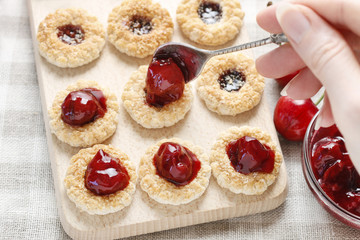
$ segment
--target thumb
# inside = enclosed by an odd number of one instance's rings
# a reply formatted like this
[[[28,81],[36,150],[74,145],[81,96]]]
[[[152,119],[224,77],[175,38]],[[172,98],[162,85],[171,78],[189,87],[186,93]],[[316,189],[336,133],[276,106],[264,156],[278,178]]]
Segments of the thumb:
[[[277,5],[276,16],[282,29],[287,36],[293,48],[302,59],[312,72],[322,83],[328,92],[330,99],[339,97],[349,93],[354,86],[359,86],[360,67],[353,52],[341,34],[338,32],[312,10],[310,8],[300,5],[296,5],[286,2]]]

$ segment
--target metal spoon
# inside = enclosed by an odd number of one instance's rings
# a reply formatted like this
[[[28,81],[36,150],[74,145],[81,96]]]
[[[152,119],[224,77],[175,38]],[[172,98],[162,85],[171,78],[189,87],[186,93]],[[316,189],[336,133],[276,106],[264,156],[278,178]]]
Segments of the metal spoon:
[[[208,50],[200,49],[187,44],[177,43],[170,42],[163,45],[158,48],[155,52],[153,58],[156,59],[168,58],[171,57],[182,70],[184,74],[185,81],[188,82],[195,78],[199,75],[203,68],[205,64],[210,58],[214,56],[243,50],[261,46],[268,44],[273,43],[280,45],[283,43],[289,42],[284,33],[278,34],[273,34],[268,38],[263,39],[235,46],[217,50],[212,51]]]

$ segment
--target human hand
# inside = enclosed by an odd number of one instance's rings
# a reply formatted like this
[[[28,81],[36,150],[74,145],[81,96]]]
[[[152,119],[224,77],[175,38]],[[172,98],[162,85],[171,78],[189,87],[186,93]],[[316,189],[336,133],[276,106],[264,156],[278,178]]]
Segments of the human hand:
[[[286,86],[286,94],[295,99],[304,99],[313,96],[323,85],[326,90],[324,104],[319,116],[321,126],[325,127],[331,125],[333,119],[342,133],[346,141],[346,146],[355,167],[360,173],[360,148],[357,144],[360,140],[360,16],[360,0],[316,0],[293,0],[285,1],[267,8],[260,12],[257,17],[258,24],[267,31],[271,33],[277,33],[284,32],[289,39],[290,43],[282,46],[260,57],[256,62],[259,73],[269,78],[279,78],[301,69],[300,73]]]

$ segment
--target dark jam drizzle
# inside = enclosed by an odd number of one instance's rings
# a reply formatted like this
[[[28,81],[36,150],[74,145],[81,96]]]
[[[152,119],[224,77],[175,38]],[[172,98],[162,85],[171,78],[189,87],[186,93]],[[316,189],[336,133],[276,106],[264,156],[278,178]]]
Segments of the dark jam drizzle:
[[[178,65],[174,62],[172,58],[166,59],[153,59],[153,60],[148,69],[146,81],[145,94],[146,92],[146,101],[149,105],[161,108],[165,105],[175,101],[179,99],[183,94],[185,83],[184,77],[182,72]]]
[[[203,1],[200,5],[197,12],[202,21],[206,24],[214,24],[220,21],[221,17],[222,17],[222,10],[219,4],[217,3],[210,2],[206,1]]]
[[[61,106],[61,117],[64,122],[72,126],[81,126],[94,121],[99,118],[104,116],[107,110],[106,99],[101,90],[94,88],[85,88],[76,91],[70,92],[65,99]]]
[[[240,71],[234,70],[228,70],[225,72],[219,77],[218,82],[220,85],[220,87],[221,89],[229,92],[234,91],[239,91],[241,88],[246,82],[246,77],[244,73]]]
[[[81,43],[85,40],[85,32],[81,26],[80,25],[76,25],[69,24],[61,26],[60,26],[56,29],[58,29],[57,37],[63,42],[69,45],[77,45]]]
[[[195,154],[185,147],[179,144],[170,142],[164,142],[160,147],[153,159],[154,165],[156,168],[156,173],[161,177],[174,184],[178,186],[183,186],[189,184],[197,175],[201,167],[201,162],[197,158]]]
[[[142,35],[150,33],[153,27],[151,21],[151,19],[146,17],[136,15],[134,16],[133,16],[129,24],[129,27],[132,32],[137,35]]]
[[[111,156],[101,149],[100,149],[88,165],[84,176],[85,180],[85,187],[92,192],[97,195],[106,195],[111,194],[124,189],[128,186],[130,178],[128,173],[125,167],[121,164],[120,160]]]
[[[274,151],[270,149],[267,145],[260,143],[256,138],[245,136],[237,140],[231,142],[226,146],[226,151],[232,165],[236,171],[246,175],[255,172],[271,173],[274,168],[274,162],[275,156]]]
[[[335,125],[332,126],[327,128],[321,128],[315,132],[311,142],[312,151],[311,158],[311,164],[314,175],[315,176],[324,192],[338,205],[348,211],[360,217],[360,177],[352,163],[345,146],[345,142],[341,134]]]

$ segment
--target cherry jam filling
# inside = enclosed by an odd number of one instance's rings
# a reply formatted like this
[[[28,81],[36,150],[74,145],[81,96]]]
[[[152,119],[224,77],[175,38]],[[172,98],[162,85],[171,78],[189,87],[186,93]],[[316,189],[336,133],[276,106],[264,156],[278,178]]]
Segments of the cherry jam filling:
[[[134,15],[136,16],[133,16],[129,24],[129,27],[132,32],[137,35],[142,35],[150,33],[153,27],[151,21],[151,19],[146,17],[140,16]]]
[[[214,24],[220,21],[220,20],[222,16],[222,11],[221,6],[217,3],[210,2],[206,1],[203,1],[200,5],[197,12],[202,21],[206,24]]]
[[[230,160],[231,164],[237,172],[241,173],[246,175],[255,172],[270,173],[274,170],[274,166],[275,152],[266,145],[261,144],[257,139],[249,136],[245,136],[237,140],[231,142],[227,145],[226,150],[228,156]]]
[[[85,40],[85,32],[81,26],[80,25],[76,25],[69,24],[65,25],[64,25],[57,28],[58,30],[57,37],[63,42],[69,45],[77,45],[81,43]]]
[[[345,141],[335,125],[327,128],[321,128],[316,131],[311,141],[312,152],[311,153],[311,165],[314,174],[324,192],[338,205],[348,211],[356,215],[360,216],[360,177],[352,163],[345,146]]]
[[[146,92],[146,101],[149,105],[160,108],[167,104],[168,104],[177,100],[183,95],[185,84],[184,76],[181,70],[171,57],[167,59],[153,59],[153,60],[148,69],[146,81],[145,94]]]
[[[63,102],[61,106],[61,117],[64,122],[72,126],[81,126],[94,121],[99,118],[104,116],[107,110],[106,103],[106,99],[101,90],[94,88],[85,88],[80,90],[74,91],[69,93]]]
[[[126,169],[121,163],[119,159],[115,158],[104,151],[100,149],[88,165],[85,174],[85,187],[92,192],[97,195],[106,195],[111,194],[124,189],[128,186],[130,178]]]
[[[239,91],[241,88],[246,82],[246,77],[244,73],[240,71],[234,70],[228,70],[225,72],[219,77],[218,82],[220,85],[220,89],[230,92],[233,91]]]
[[[156,168],[156,173],[161,177],[174,184],[178,186],[183,186],[189,184],[197,175],[201,167],[201,162],[197,158],[195,154],[185,147],[179,144],[170,142],[164,142],[160,147],[153,159],[154,164]]]

